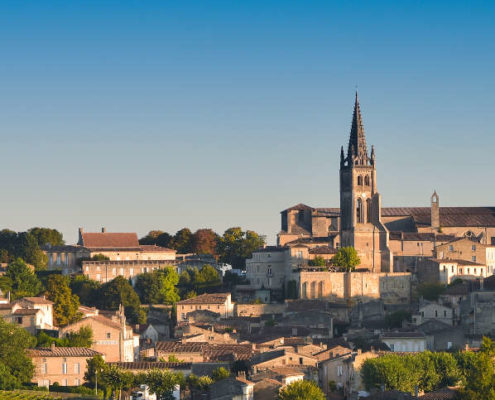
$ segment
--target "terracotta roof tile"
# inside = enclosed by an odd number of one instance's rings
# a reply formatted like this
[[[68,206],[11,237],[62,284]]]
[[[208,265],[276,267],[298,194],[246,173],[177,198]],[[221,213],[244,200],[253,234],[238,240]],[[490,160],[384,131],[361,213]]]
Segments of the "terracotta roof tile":
[[[215,293],[213,294],[205,294],[194,297],[189,299],[183,300],[177,303],[178,305],[191,304],[223,304],[226,302],[227,298],[231,293]]]
[[[53,347],[51,348],[41,348],[29,349],[28,352],[29,356],[34,357],[91,357],[102,354],[98,352],[88,348],[80,347]]]
[[[81,245],[88,248],[140,248],[138,238],[136,233],[115,233],[103,232],[93,233],[81,232],[82,241]]]
[[[127,370],[139,370],[162,369],[190,369],[193,363],[185,362],[155,362],[138,361],[134,362],[111,362],[107,364],[114,365],[122,369]]]

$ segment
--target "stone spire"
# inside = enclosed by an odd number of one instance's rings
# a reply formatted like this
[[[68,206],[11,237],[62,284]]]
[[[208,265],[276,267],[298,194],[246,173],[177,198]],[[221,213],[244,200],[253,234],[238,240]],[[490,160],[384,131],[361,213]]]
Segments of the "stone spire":
[[[352,122],[347,155],[350,160],[354,156],[365,159],[369,158],[368,157],[367,152],[367,148],[365,134],[361,114],[358,96],[358,92],[356,90],[355,98],[355,102]],[[352,150],[354,150],[354,155]]]

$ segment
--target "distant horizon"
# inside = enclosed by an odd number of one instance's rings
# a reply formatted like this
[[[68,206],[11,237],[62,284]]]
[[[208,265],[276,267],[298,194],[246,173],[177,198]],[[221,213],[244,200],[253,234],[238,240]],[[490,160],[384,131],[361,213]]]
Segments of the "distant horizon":
[[[63,233],[66,243],[76,243],[79,226],[88,231],[136,232],[140,238],[151,230],[159,229],[173,234],[181,228],[210,228],[220,234],[234,225],[266,235],[269,244],[274,244],[280,228],[280,211],[301,202],[315,208],[339,206],[339,149],[348,143],[355,89],[357,84],[368,147],[375,146],[377,165],[377,185],[384,206],[428,206],[434,189],[440,195],[440,206],[491,206],[495,193],[492,176],[495,127],[492,114],[495,107],[495,27],[492,20],[495,3],[448,1],[430,3],[373,1],[361,5],[321,2],[289,4],[281,1],[238,3],[219,1],[205,2],[111,1],[103,3],[18,1],[7,0],[0,5],[0,46],[4,61],[0,66],[2,81],[0,123],[1,161],[0,227],[22,232],[34,226],[55,228]]]

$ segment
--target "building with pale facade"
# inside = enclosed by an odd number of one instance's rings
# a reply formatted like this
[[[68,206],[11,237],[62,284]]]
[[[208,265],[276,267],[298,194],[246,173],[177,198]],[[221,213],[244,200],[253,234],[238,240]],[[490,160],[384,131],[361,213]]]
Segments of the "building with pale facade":
[[[230,293],[216,293],[212,294],[204,294],[177,302],[177,322],[184,322],[188,321],[188,314],[200,310],[207,311],[218,314],[219,318],[225,318],[232,317],[234,313],[234,304],[232,301]]]
[[[28,349],[27,352],[33,363],[34,367],[34,372],[32,382],[39,386],[48,388],[51,385],[57,383],[61,386],[80,386],[85,382],[84,378],[87,368],[87,361],[97,355],[102,354],[91,349],[78,347],[56,347],[53,343],[50,348],[42,348]]]

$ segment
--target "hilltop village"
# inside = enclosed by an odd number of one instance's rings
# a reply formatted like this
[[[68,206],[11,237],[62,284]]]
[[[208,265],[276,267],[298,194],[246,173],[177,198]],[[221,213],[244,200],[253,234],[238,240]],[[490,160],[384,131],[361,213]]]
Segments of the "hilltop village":
[[[174,235],[155,230],[139,240],[137,233],[89,232],[80,227],[78,243],[67,245],[58,231],[37,227],[25,232],[0,231],[1,290],[0,307],[0,338],[4,346],[12,346],[12,358],[0,362],[0,370],[12,389],[29,386],[54,391],[124,398],[155,393],[159,398],[225,400],[293,399],[291,393],[302,389],[309,399],[416,399],[493,398],[495,344],[489,339],[495,336],[495,207],[441,207],[439,193],[425,194],[429,207],[383,207],[377,177],[379,155],[367,145],[359,100],[356,94],[348,145],[340,150],[340,207],[316,208],[300,203],[282,211],[276,246],[266,246],[263,235],[233,227],[220,236],[208,228],[192,232],[185,227]]]

